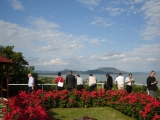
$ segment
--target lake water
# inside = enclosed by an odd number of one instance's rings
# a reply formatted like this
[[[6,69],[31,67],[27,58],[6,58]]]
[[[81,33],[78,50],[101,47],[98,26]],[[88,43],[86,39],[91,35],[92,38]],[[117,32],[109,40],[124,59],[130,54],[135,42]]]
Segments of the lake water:
[[[132,76],[135,81],[135,83],[137,83],[144,84],[142,83],[146,84],[146,80],[150,73],[133,73]],[[94,74],[94,75],[97,79],[97,81],[105,81],[106,79],[106,78],[105,74]],[[160,73],[157,73],[155,76],[156,80],[158,80],[158,86],[160,86]],[[84,81],[90,76],[87,74],[80,74],[80,77],[82,77]],[[40,75],[38,76],[49,77],[55,78],[58,76],[56,75]],[[115,81],[117,74],[109,74],[112,76],[113,80],[114,81]],[[128,75],[129,74],[124,74],[122,75],[126,78]],[[65,80],[66,76],[66,75],[62,75],[62,76]]]

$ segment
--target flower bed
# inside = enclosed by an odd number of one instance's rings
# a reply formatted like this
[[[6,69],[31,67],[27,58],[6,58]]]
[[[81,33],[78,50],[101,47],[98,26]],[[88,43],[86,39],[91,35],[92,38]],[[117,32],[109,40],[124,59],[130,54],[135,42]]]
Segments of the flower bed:
[[[139,120],[156,120],[160,119],[160,101],[156,101],[151,97],[145,94],[139,93],[134,93],[128,94],[124,91],[123,90],[107,91],[106,92],[102,89],[97,90],[99,91],[88,92],[84,90],[82,91],[73,90],[72,92],[65,90],[58,92],[57,90],[48,92],[40,90],[33,92],[29,95],[25,92],[24,91],[20,91],[18,95],[11,98],[7,101],[5,103],[7,106],[7,108],[3,109],[4,116],[4,120],[49,120],[49,118],[46,111],[46,108],[54,108],[59,107],[63,108],[68,107],[66,108],[79,107],[95,107],[102,106],[100,107],[108,106],[112,107],[118,110],[127,115]]]

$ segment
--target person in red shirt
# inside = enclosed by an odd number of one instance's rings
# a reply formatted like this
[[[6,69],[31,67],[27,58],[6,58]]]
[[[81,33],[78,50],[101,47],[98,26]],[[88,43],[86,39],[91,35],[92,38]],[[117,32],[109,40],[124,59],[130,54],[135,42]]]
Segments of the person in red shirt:
[[[58,76],[55,81],[55,82],[57,85],[57,90],[60,91],[64,89],[64,80],[62,76],[61,78],[61,72],[58,72],[57,76],[58,74]]]

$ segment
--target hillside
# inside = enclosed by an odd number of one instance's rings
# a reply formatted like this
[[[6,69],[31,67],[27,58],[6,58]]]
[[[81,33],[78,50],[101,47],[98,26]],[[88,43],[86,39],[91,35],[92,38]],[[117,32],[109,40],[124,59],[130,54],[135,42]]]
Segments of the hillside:
[[[120,72],[124,73],[128,73],[125,71],[119,70],[113,67],[100,67],[98,68],[93,70],[81,71],[73,70],[73,73],[76,74],[107,74],[105,73],[114,74],[115,73],[116,74]],[[38,70],[40,71],[34,71],[37,72],[39,74],[49,75],[53,74],[57,74],[57,72],[61,72],[63,74],[68,74],[69,73],[69,69],[65,69],[61,71],[42,71]]]

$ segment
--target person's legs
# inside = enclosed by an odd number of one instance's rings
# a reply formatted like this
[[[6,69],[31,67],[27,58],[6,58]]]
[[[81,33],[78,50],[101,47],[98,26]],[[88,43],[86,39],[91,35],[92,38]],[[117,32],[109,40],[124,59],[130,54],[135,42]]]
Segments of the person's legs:
[[[127,85],[126,87],[126,91],[129,93],[133,92],[132,91],[132,86]]]
[[[109,85],[106,83],[105,82],[104,87],[104,88],[106,92],[109,88]]]
[[[118,84],[118,90],[120,90],[124,89],[124,85],[122,84]]]
[[[93,86],[90,86],[89,88],[89,92],[92,92],[93,90]]]
[[[67,90],[71,91],[73,89],[71,88],[67,88]]]
[[[79,90],[82,91],[80,90],[84,89],[83,85],[79,85]]]
[[[77,90],[79,91],[81,89],[79,84],[78,86],[77,84]]]
[[[96,90],[97,86],[97,84],[93,85],[93,90]]]
[[[84,85],[81,85],[81,90],[84,89]]]
[[[32,91],[32,87],[28,87],[28,93],[29,95]]]
[[[149,95],[156,99],[156,91],[153,91],[149,90]]]
[[[63,87],[59,87],[58,85],[58,91],[59,91],[63,90]]]
[[[60,87],[61,92],[63,89],[64,91],[64,87]]]

